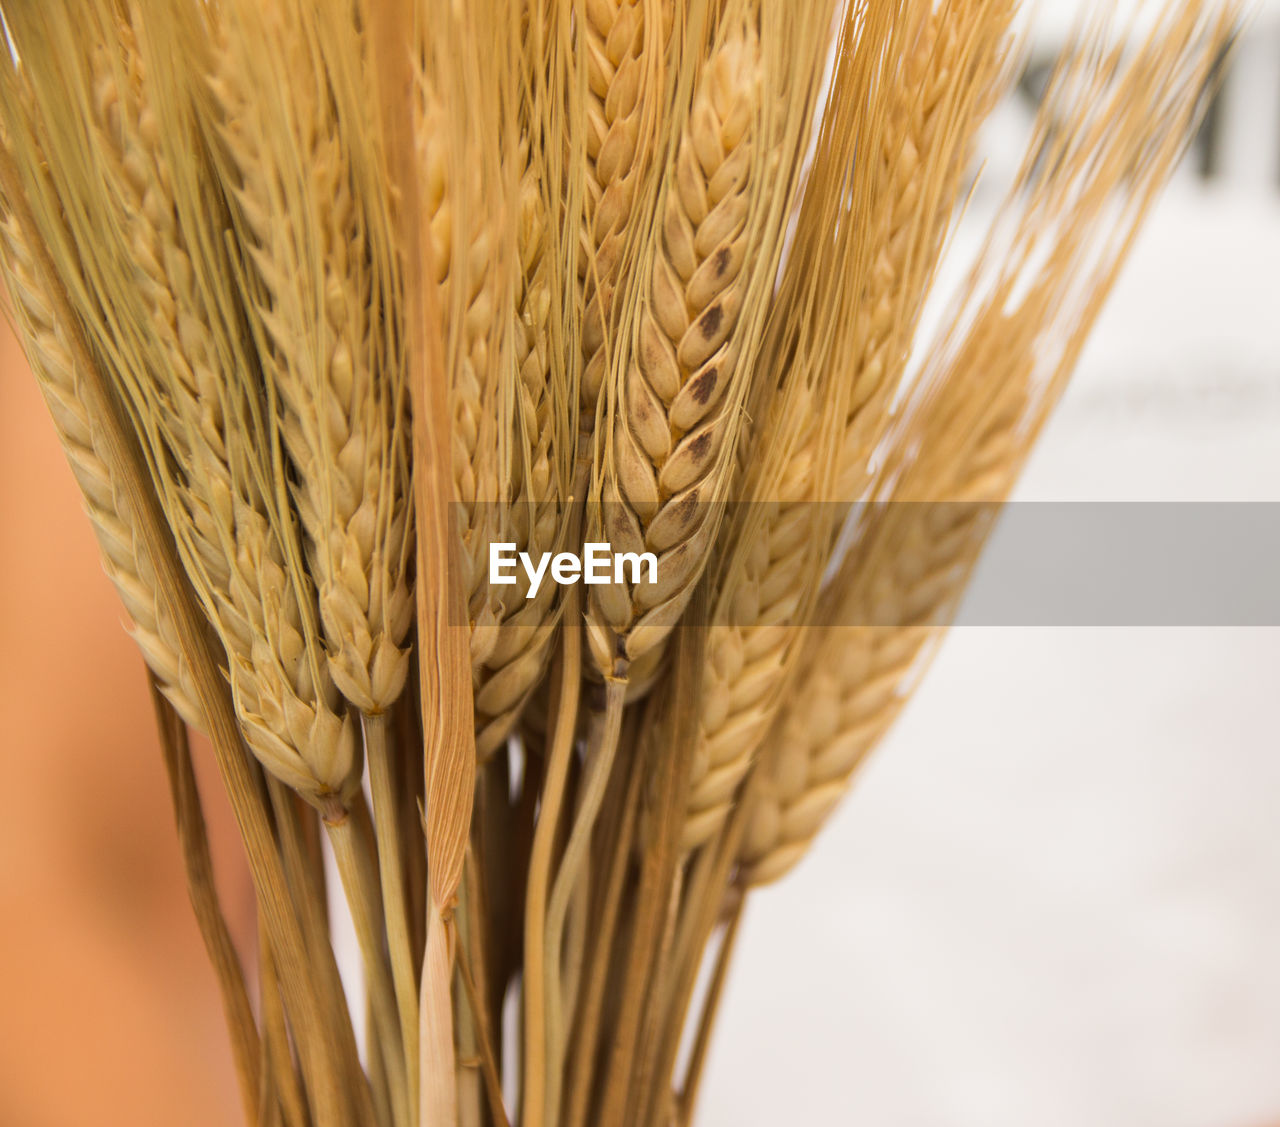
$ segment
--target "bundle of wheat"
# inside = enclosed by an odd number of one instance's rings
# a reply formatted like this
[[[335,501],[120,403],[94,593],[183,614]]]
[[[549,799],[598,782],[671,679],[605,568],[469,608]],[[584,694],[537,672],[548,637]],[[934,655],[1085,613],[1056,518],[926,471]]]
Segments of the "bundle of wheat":
[[[942,331],[913,366],[919,317],[976,156],[978,129],[1017,69],[1016,0],[587,0],[577,3],[421,0],[88,0],[75,11],[3,0],[9,48],[0,77],[0,261],[14,318],[150,674],[194,908],[223,992],[249,1122],[272,1125],[686,1124],[746,895],[794,865],[889,724],[947,619],[1146,213],[1181,152],[1239,12],[1232,0],[1175,0],[1133,50],[1102,21],[1069,49],[1044,103],[1023,171]],[[187,743],[188,727],[206,733],[242,834],[261,921],[257,952],[235,951],[221,915]],[[330,931],[324,848],[331,849],[364,964],[364,996],[344,992]]]

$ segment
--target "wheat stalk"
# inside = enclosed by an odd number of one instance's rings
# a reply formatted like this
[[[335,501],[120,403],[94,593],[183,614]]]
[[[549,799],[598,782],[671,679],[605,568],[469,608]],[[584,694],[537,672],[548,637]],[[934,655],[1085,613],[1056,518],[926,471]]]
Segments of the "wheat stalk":
[[[226,120],[227,179],[236,200],[246,252],[256,271],[252,310],[273,421],[296,468],[294,496],[307,537],[306,548],[328,651],[326,672],[364,716],[380,857],[378,881],[370,882],[373,863],[349,819],[350,798],[325,804],[324,815],[355,922],[370,985],[394,1120],[405,1125],[417,1100],[417,984],[399,856],[385,717],[408,677],[408,652],[403,646],[412,613],[407,580],[411,529],[406,497],[405,390],[390,302],[395,294],[389,224],[371,148],[360,140],[357,123],[364,83],[360,36],[337,7],[316,16],[314,41],[290,34],[286,21],[300,14],[283,4],[263,9],[259,20],[241,11],[238,42],[258,49],[226,57],[215,88]],[[390,932],[395,1001],[381,951],[384,916]]]
[[[21,107],[11,74],[4,80],[6,121],[11,130],[3,167],[5,195],[38,265],[38,280],[67,341],[90,415],[101,426],[102,454],[145,542],[144,554],[153,564],[159,602],[170,607],[182,650],[190,660],[200,714],[207,719],[219,766],[243,833],[268,930],[286,968],[282,983],[296,1021],[299,1053],[319,1122],[369,1121],[357,1087],[345,1091],[338,1079],[344,1068],[340,1026],[321,1023],[317,988],[303,976],[304,940],[275,855],[256,786],[245,763],[217,657],[147,477],[149,470],[134,434],[123,425],[116,393],[129,391],[135,377],[151,367],[145,343],[153,328],[166,335],[164,354],[177,336],[174,301],[165,302],[156,275],[171,271],[191,285],[188,261],[173,245],[155,237],[155,222],[165,223],[171,198],[165,177],[157,177],[138,211],[114,211],[121,201],[135,201],[139,167],[147,181],[155,136],[142,131],[142,147],[121,149],[119,126],[137,105],[137,89],[126,82],[113,90],[106,66],[116,81],[138,74],[131,28],[114,12],[96,6],[81,13],[81,28],[97,28],[97,44],[119,44],[119,55],[80,51],[64,14],[46,14],[34,25],[26,12],[5,12],[7,27],[21,47],[24,77],[31,81],[33,112]],[[48,158],[49,178],[22,176],[41,166],[32,135],[38,129]],[[173,421],[171,403],[154,417]],[[117,114],[116,97],[127,103],[123,115]],[[157,263],[155,249],[169,253]]]
[[[796,148],[812,102],[803,97],[783,115],[766,108],[769,95],[802,60],[816,47],[821,11],[788,29],[765,20],[758,5],[743,2],[719,10],[706,60],[692,57],[676,86],[689,109],[670,134],[672,180],[656,202],[645,266],[637,275],[620,315],[635,318],[634,355],[624,350],[611,359],[606,407],[615,420],[591,475],[587,539],[609,541],[615,552],[658,551],[658,584],[595,587],[586,620],[590,651],[606,681],[603,706],[589,727],[588,770],[546,911],[545,933],[540,945],[547,981],[551,1080],[542,1114],[551,1121],[557,1113],[560,1044],[577,995],[571,980],[561,992],[560,957],[569,904],[583,892],[591,833],[605,796],[620,738],[630,661],[657,648],[685,606],[708,556],[729,480],[733,446],[767,303],[790,188],[769,194],[768,169],[788,166],[781,155]],[[712,27],[704,8],[694,26]],[[569,748],[553,749],[553,759],[563,759]],[[749,249],[757,256],[744,268]]]
[[[1146,211],[1178,154],[1237,10],[1232,0],[1176,0],[1136,50],[1099,28],[1074,49],[1048,94],[1018,183],[919,369],[911,363],[916,328],[971,162],[977,128],[1008,77],[1014,0],[584,0],[580,3],[430,0],[90,1],[77,10],[0,1],[9,49],[0,72],[0,262],[18,327],[155,684],[207,732],[251,862],[260,921],[256,1010],[222,924],[183,727],[167,703],[156,710],[194,907],[221,983],[250,1120],[296,1127],[506,1126],[508,1080],[524,1127],[689,1123],[746,894],[794,865],[897,713],[957,604],[997,512],[1066,380]],[[587,542],[658,555],[658,579],[582,588],[489,583],[489,545],[502,541],[537,558]],[[327,921],[324,842],[331,846],[366,970],[366,1039],[358,1052]],[[504,1053],[504,1007],[519,1006],[519,1054]],[[700,969],[719,930],[708,989],[692,1014]]]

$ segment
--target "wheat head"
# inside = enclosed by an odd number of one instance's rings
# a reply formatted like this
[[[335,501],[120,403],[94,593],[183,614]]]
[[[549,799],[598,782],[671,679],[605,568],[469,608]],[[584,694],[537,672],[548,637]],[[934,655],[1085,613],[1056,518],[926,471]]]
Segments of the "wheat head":
[[[573,416],[571,380],[559,358],[560,337],[552,322],[558,321],[560,284],[556,248],[549,229],[555,212],[546,198],[546,184],[554,181],[541,152],[527,146],[521,157],[516,240],[519,269],[514,358],[517,369],[512,483],[513,497],[505,522],[517,551],[528,551],[535,559],[564,545],[570,499],[570,464],[577,443],[568,422]],[[527,599],[528,577],[521,571],[502,605],[493,644],[477,674],[476,698],[477,754],[484,760],[503,744],[544,670],[554,637],[561,590],[545,583],[533,599]]]
[[[406,637],[413,612],[408,578],[412,526],[409,506],[406,391],[395,340],[394,283],[383,194],[359,118],[363,79],[358,28],[333,14],[315,19],[322,41],[298,34],[300,12],[280,3],[264,6],[260,47],[270,55],[242,60],[241,66],[259,65],[237,84],[235,68],[219,83],[223,111],[233,126],[227,147],[246,249],[259,278],[251,311],[262,339],[258,353],[293,467],[294,497],[306,536],[307,557],[317,590],[331,676],[348,700],[368,716],[384,713],[401,693],[409,670]]]
[[[849,164],[855,168],[848,199],[870,204],[870,217],[859,231],[857,208],[842,199],[801,218],[790,266],[812,278],[794,297],[783,288],[778,308],[794,308],[797,321],[816,305],[822,319],[807,347],[788,342],[780,352],[810,363],[809,373],[791,374],[758,437],[764,453],[747,472],[743,490],[754,502],[728,556],[708,640],[702,707],[684,843],[687,849],[702,844],[723,824],[792,674],[826,557],[824,549],[860,490],[869,455],[888,419],[887,405],[902,377],[912,330],[956,200],[972,136],[983,118],[975,103],[991,104],[1012,8],[1006,3],[952,6],[940,41],[940,13],[929,3],[892,6],[842,43],[832,90],[871,90],[870,107],[820,141],[814,165],[823,172]],[[826,277],[848,278],[843,299],[830,309],[820,306]],[[871,167],[860,167],[854,153],[871,150],[881,155]]]
[[[486,158],[483,139],[500,133],[493,89],[476,94],[474,69],[456,62],[432,79],[420,74],[417,139],[424,214],[429,228],[438,306],[443,316],[450,403],[455,514],[461,540],[471,638],[472,670],[479,670],[494,650],[503,597],[488,582],[488,545],[501,539],[503,507],[511,492],[511,422],[515,406],[512,354],[515,341],[514,274],[502,223],[502,171],[494,154]],[[472,100],[475,116],[454,114],[446,107]]]
[[[116,369],[122,392],[137,414],[153,421],[155,429],[147,436],[157,488],[201,600],[228,653],[230,680],[247,742],[268,768],[313,801],[348,792],[358,781],[358,757],[351,723],[338,708],[336,689],[316,660],[316,640],[310,616],[313,596],[305,587],[278,533],[283,523],[262,492],[268,458],[262,437],[253,435],[248,388],[231,386],[227,346],[212,326],[229,324],[224,311],[212,309],[178,215],[169,166],[148,115],[141,56],[126,34],[121,61],[96,53],[91,118],[103,170],[114,190],[103,195],[119,211],[108,216],[109,229],[128,233],[136,322],[147,334],[131,342],[104,342],[104,349],[137,348],[137,363]]]
[[[630,662],[659,643],[681,612],[706,557],[714,525],[707,511],[717,489],[726,432],[733,428],[731,387],[741,343],[735,334],[750,274],[742,275],[751,235],[748,224],[762,79],[758,31],[746,21],[725,35],[708,59],[680,137],[673,177],[663,207],[660,245],[654,254],[650,290],[639,317],[637,354],[628,365],[618,388],[619,408],[612,428],[611,465],[604,496],[614,551],[657,551],[659,584],[632,594],[624,585],[598,588],[592,599],[588,636],[598,667],[611,673],[617,661]]]
[[[674,15],[672,0],[591,0],[586,4],[579,32],[586,71],[585,144],[587,162],[582,251],[578,258],[583,311],[581,335],[583,357],[581,426],[594,426],[596,408],[607,372],[606,339],[611,320],[624,245],[629,234],[637,194],[652,159],[657,128],[656,111],[663,82],[662,51],[654,45],[667,43]]]
[[[132,517],[118,493],[95,440],[93,422],[84,405],[70,352],[39,285],[23,233],[0,199],[0,263],[12,313],[29,364],[42,393],[71,468],[84,499],[85,509],[97,538],[105,570],[116,589],[132,623],[131,633],[163,692],[187,724],[202,731],[204,724],[172,621],[158,599],[148,562],[135,534]]]
[[[1164,183],[1183,146],[1218,42],[1226,35],[1226,18],[1192,2],[1159,24],[1129,61],[1102,45],[1102,26],[1071,53],[1042,106],[1031,154],[923,374],[918,407],[905,418],[879,477],[882,486],[859,539],[824,598],[823,620],[841,624],[808,637],[796,694],[779,718],[766,751],[740,854],[746,884],[774,881],[795,865],[848,786],[850,777],[898,715],[929,644],[938,638],[953,612],[999,508],[1010,493],[1029,450],[1074,368],[1085,339],[1159,187]]]

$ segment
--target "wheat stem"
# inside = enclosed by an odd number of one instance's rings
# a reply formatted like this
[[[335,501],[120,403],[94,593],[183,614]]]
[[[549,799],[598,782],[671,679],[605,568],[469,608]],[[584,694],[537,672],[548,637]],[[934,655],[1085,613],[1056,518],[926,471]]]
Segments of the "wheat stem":
[[[592,952],[586,990],[580,1011],[575,1015],[573,1052],[569,1054],[568,1105],[565,1121],[567,1127],[582,1127],[588,1111],[589,1101],[598,1079],[597,1069],[600,1058],[599,1033],[612,968],[610,956],[616,953],[615,939],[632,856],[642,788],[645,780],[642,758],[638,756],[629,776],[621,788],[621,814],[612,822],[617,825],[616,841],[612,850],[601,893],[599,910],[592,920]]]
[[[390,159],[389,175],[402,203],[396,215],[396,241],[404,263],[403,290],[406,326],[405,369],[412,400],[415,520],[417,530],[416,581],[419,652],[420,705],[424,743],[424,790],[428,865],[427,930],[419,998],[420,1123],[453,1123],[457,1110],[452,1028],[453,934],[451,917],[470,833],[475,774],[474,722],[467,640],[459,624],[466,621],[466,589],[450,506],[454,488],[449,467],[450,422],[447,372],[436,291],[426,272],[435,257],[419,184],[413,113],[419,99],[411,57],[395,47],[405,27],[423,30],[411,21],[396,23],[402,7],[392,2],[377,9],[373,15],[378,64],[381,120]],[[444,29],[452,15],[434,11]]]
[[[418,1107],[418,1084],[417,1013],[418,985],[407,909],[406,892],[400,849],[401,836],[398,819],[389,736],[389,719],[384,715],[365,717],[364,732],[377,845],[378,865],[394,988],[399,1016],[410,1108]]]
[[[564,1063],[562,1055],[567,1036],[566,1027],[572,1015],[563,1013],[560,963],[566,915],[579,880],[591,840],[591,836],[608,784],[610,771],[618,748],[627,686],[625,677],[606,679],[603,715],[587,751],[586,773],[569,835],[547,906],[543,961],[548,996],[547,1015],[548,1071],[546,1105],[546,1123],[559,1123],[560,1093]]]
[[[191,902],[205,947],[216,974],[232,1044],[232,1052],[247,1117],[252,1121],[255,1095],[259,1088],[259,1036],[250,1005],[243,970],[218,899],[208,838],[185,725],[164,692],[158,677],[153,673],[148,677],[161,745]],[[293,1063],[287,1062],[291,1076]]]
[[[311,976],[319,994],[326,1021],[340,1039],[349,1090],[359,1102],[366,1121],[375,1119],[369,1088],[360,1069],[359,1057],[340,974],[330,941],[323,862],[318,837],[319,831],[312,807],[303,802],[295,792],[268,773],[260,773],[273,813],[277,841],[287,881],[298,911],[310,962]],[[313,840],[308,840],[308,829],[314,830]]]
[[[577,623],[580,594],[575,586],[566,597],[566,617],[562,628],[554,727],[546,759],[547,766],[542,788],[542,801],[530,853],[524,924],[525,964],[523,1031],[524,1075],[521,1121],[528,1127],[555,1124],[555,1119],[545,1119],[550,1067],[546,1032],[548,997],[553,979],[544,970],[550,961],[559,958],[559,951],[548,943],[548,897],[556,838],[572,755],[580,689],[581,637]]]
[[[688,802],[688,787],[697,734],[704,633],[694,628],[680,632],[673,668],[673,686],[664,701],[666,714],[656,720],[656,704],[640,737],[639,757],[653,756],[652,779],[645,795],[648,832],[634,903],[634,923],[623,973],[612,1047],[603,1077],[604,1099],[599,1117],[601,1124],[620,1123],[626,1108],[642,1105],[652,1059],[645,1034],[650,1025],[645,1019],[655,1008],[646,1003],[667,937],[667,924],[681,859],[681,839]],[[705,597],[696,596],[690,612],[695,621],[704,613]]]
[[[746,902],[746,895],[739,895],[735,900],[718,947],[710,983],[698,1018],[690,1061],[678,1102],[679,1109],[678,1120],[680,1127],[690,1127],[693,1120],[701,1079],[703,1075],[711,1036],[738,936]]]
[[[480,1064],[490,1113],[498,1127],[511,1127],[503,1103],[500,1077],[497,1066],[492,1035],[485,1012],[485,1008],[467,957],[464,948],[460,946],[458,955],[459,975],[464,987],[467,1003],[476,1026],[480,1043]]]
[[[350,812],[336,804],[324,815],[324,824],[334,855],[361,952],[374,1021],[370,1036],[379,1040],[390,1089],[393,1122],[399,1127],[408,1127],[410,1111],[407,1101],[408,1082],[400,1036],[395,997],[382,947],[382,929],[383,911],[377,891],[378,884],[376,870]]]
[[[264,928],[259,924],[258,937],[260,987],[259,991],[261,1014],[264,1034],[262,1047],[263,1079],[259,1104],[259,1115],[262,1122],[281,1121],[289,1127],[305,1127],[307,1120],[301,1089],[295,1072],[284,1008],[280,999],[278,973],[270,943]]]

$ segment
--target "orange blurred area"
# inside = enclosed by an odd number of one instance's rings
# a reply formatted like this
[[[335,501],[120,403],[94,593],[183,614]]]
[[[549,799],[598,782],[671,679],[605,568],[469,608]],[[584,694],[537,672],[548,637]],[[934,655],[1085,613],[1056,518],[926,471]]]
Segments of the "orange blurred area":
[[[0,710],[4,726],[0,764],[7,801],[0,827],[0,1120],[7,1127],[68,1127],[165,1124],[199,1127],[242,1122],[217,987],[190,910],[142,662],[125,629],[125,615],[101,567],[96,544],[40,395],[7,326],[0,324]],[[238,863],[238,838],[205,754],[196,750],[226,912],[242,949],[253,928],[252,898]]]

